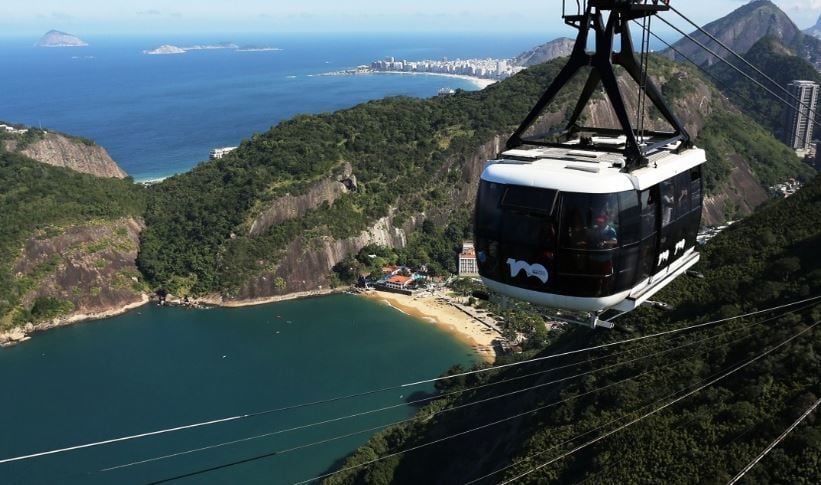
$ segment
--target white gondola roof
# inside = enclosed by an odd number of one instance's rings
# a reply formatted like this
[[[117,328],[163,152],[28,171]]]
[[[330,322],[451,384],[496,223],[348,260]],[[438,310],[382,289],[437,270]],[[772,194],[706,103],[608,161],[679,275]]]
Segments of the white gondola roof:
[[[566,192],[597,193],[608,193],[645,189],[705,162],[705,152],[699,148],[688,149],[676,154],[668,150],[662,150],[650,156],[648,165],[629,173],[624,170],[625,156],[621,153],[585,150],[581,148],[550,148],[538,147],[534,148],[508,150],[502,153],[502,159],[489,161],[482,176],[482,180],[498,183],[558,190]],[[613,138],[614,145],[618,143],[618,138]]]

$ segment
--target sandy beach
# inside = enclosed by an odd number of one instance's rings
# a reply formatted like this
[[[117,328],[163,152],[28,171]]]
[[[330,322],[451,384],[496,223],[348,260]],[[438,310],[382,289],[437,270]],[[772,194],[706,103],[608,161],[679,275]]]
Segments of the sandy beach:
[[[407,314],[436,325],[447,331],[474,348],[481,357],[487,362],[493,362],[496,356],[496,352],[491,342],[500,336],[463,312],[452,306],[439,301],[434,296],[411,296],[400,294],[376,291],[370,291],[365,294],[366,297],[383,302]]]
[[[376,71],[371,74],[407,75],[438,76],[465,80],[474,84],[477,88],[482,89],[498,82],[497,80],[489,79],[457,74],[453,74],[429,72],[415,72],[393,71]]]

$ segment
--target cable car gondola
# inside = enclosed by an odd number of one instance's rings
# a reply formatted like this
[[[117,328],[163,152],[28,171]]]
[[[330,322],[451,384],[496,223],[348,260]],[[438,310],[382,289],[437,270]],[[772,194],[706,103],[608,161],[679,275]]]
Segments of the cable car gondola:
[[[696,236],[700,223],[703,196],[702,165],[706,160],[704,151],[693,147],[689,135],[646,74],[646,42],[643,36],[641,64],[635,57],[628,22],[648,18],[668,8],[667,2],[656,0],[587,0],[574,15],[564,14],[565,22],[579,30],[571,58],[511,138],[497,160],[488,161],[480,178],[474,224],[478,268],[481,278],[491,290],[507,296],[558,309],[585,314],[584,323],[612,328],[612,322],[600,318],[604,311],[627,312],[646,302],[648,298],[697,263]],[[591,67],[588,79],[565,131],[553,138],[525,135],[538,121],[546,107],[578,71],[587,66]],[[613,67],[619,64],[635,80],[643,94],[673,128],[672,132],[646,131],[632,128]],[[604,88],[622,129],[580,127],[576,122],[599,84]],[[585,52],[589,32],[595,33],[595,53]],[[620,36],[621,52],[613,52],[614,37]],[[602,13],[610,11],[606,24]]]

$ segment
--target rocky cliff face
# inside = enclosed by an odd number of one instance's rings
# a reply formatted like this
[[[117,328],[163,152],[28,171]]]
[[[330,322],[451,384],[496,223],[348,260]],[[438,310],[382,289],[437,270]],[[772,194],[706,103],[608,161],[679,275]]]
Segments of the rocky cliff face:
[[[569,56],[571,53],[575,43],[575,40],[567,38],[559,38],[522,53],[512,60],[514,65],[530,66],[547,62],[558,57]]]
[[[342,195],[357,188],[356,176],[352,172],[352,168],[349,163],[345,163],[341,174],[327,178],[315,183],[303,194],[295,196],[287,194],[269,203],[267,208],[261,210],[250,225],[248,232],[249,236],[259,236],[275,225],[290,219],[304,216],[307,212],[316,208],[325,203],[331,204]]]
[[[26,334],[80,320],[106,317],[147,301],[146,289],[135,263],[139,245],[139,235],[143,227],[142,222],[132,218],[73,226],[58,230],[58,234],[44,233],[28,239],[13,266],[13,273],[18,281],[26,281],[28,289],[21,299],[20,309],[31,311],[39,302],[49,301],[58,309],[44,321],[36,319],[0,334],[0,344],[24,338]]]
[[[303,292],[326,288],[331,284],[329,278],[331,268],[343,259],[346,255],[356,253],[368,244],[376,244],[389,247],[404,247],[407,243],[407,234],[415,229],[424,219],[424,213],[412,218],[401,227],[395,227],[392,215],[380,219],[368,229],[353,237],[340,240],[329,238],[309,240],[298,238],[290,243],[284,257],[279,263],[274,271],[264,273],[250,280],[242,287],[237,295],[223,299],[221,303],[233,300],[257,300],[279,295]]]
[[[3,141],[3,148],[8,151],[22,154],[42,163],[68,168],[76,171],[102,177],[126,178],[127,174],[116,164],[104,148],[89,142],[67,137],[61,134],[45,132],[35,137],[32,141],[24,142],[21,137],[13,137]]]
[[[821,56],[821,44],[817,39],[804,35],[785,13],[769,0],[757,0],[744,5],[728,15],[704,26],[705,30],[738,53],[744,54],[763,37],[770,36],[777,38],[794,51],[799,53],[811,62]],[[701,66],[706,67],[719,62],[716,58],[686,38],[675,43],[674,47]],[[709,46],[723,57],[730,57],[729,53],[719,47],[703,33],[695,32],[690,35],[703,44]],[[685,59],[672,51],[664,51],[669,57],[685,63]]]
[[[425,214],[417,214],[401,227],[394,226],[392,216],[384,217],[358,236],[341,240],[326,238],[309,241],[299,238],[291,243],[275,269],[253,278],[244,285],[237,294],[214,302],[230,304],[241,301],[260,301],[281,295],[309,292],[328,287],[331,268],[349,254],[358,252],[362,247],[373,243],[391,247],[404,247],[410,233],[426,219],[444,223],[452,211],[462,208],[471,208],[475,199],[478,181],[487,160],[495,158],[503,147],[507,135],[497,135],[479,147],[470,156],[450,158],[439,169],[441,177],[453,170],[460,171],[459,183],[447,187],[449,204],[431,209]],[[703,220],[704,224],[716,224],[724,221],[728,215],[741,216],[748,214],[767,199],[767,195],[751,171],[746,160],[738,156],[734,161],[735,168],[726,191],[706,199]],[[326,201],[331,202],[348,190],[341,181],[354,176],[346,169],[342,176],[315,183],[303,196],[282,196],[256,217],[249,232],[252,236],[260,234],[275,224],[300,215]],[[673,108],[691,134],[696,137],[718,102],[726,109],[726,103],[714,90],[699,80],[694,80],[695,89],[675,102]],[[587,125],[616,126],[616,119],[610,103],[603,97],[592,102],[585,112]],[[669,82],[689,83],[687,71],[675,69],[664,72],[654,79],[660,87]],[[637,101],[637,89],[633,81],[622,78],[620,82],[628,109],[635,112]],[[537,131],[554,127],[564,119],[563,112],[548,113],[536,127]],[[647,128],[667,129],[662,122],[651,117]]]

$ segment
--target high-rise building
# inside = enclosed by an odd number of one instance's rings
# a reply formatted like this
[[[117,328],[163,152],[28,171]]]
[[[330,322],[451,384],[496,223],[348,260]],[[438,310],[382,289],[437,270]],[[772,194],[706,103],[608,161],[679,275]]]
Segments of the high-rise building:
[[[463,245],[463,249],[459,256],[459,276],[471,276],[478,275],[478,268],[476,258],[474,245],[472,241],[464,241]]]
[[[795,80],[787,85],[793,107],[788,113],[788,126],[786,143],[796,150],[806,150],[810,148],[813,140],[813,128],[815,117],[815,112],[819,95],[819,85],[813,81]]]

